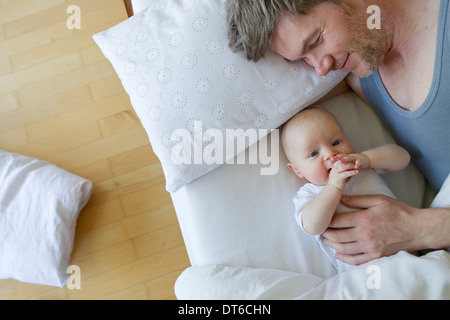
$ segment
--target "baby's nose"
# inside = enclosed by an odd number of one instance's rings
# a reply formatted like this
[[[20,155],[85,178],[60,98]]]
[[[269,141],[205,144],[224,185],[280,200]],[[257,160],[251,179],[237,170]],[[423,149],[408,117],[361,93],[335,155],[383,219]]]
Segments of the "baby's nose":
[[[325,160],[329,160],[335,156],[336,156],[337,153],[334,150],[330,149],[329,149],[324,152],[324,156]]]

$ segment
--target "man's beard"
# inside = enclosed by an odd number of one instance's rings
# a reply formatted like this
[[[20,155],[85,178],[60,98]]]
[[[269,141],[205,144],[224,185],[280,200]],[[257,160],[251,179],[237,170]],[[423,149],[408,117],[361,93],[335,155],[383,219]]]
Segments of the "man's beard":
[[[378,70],[383,63],[390,46],[390,37],[386,29],[383,29],[383,23],[381,29],[369,29],[366,23],[367,15],[348,14],[349,22],[348,27],[351,38],[350,48],[350,52],[359,54],[362,60],[362,69],[356,72],[352,70],[353,73],[362,78],[368,77]]]

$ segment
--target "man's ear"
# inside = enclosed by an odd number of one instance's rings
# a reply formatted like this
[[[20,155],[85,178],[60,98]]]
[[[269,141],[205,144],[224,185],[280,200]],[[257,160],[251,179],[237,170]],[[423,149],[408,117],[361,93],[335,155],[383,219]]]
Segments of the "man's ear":
[[[304,179],[304,177],[300,172],[292,163],[288,163],[287,166],[290,170],[296,174],[300,179]]]

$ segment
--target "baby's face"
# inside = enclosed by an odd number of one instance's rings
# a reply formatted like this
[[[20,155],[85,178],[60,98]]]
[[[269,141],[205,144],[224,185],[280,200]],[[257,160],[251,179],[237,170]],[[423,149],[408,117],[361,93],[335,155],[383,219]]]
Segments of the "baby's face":
[[[306,119],[302,119],[300,123],[296,123],[290,128],[287,136],[291,163],[294,168],[290,168],[301,178],[305,178],[310,182],[319,185],[326,185],[328,182],[329,174],[333,165],[331,158],[338,154],[351,154],[355,153],[354,149],[337,121],[331,114],[321,111],[317,111]]]

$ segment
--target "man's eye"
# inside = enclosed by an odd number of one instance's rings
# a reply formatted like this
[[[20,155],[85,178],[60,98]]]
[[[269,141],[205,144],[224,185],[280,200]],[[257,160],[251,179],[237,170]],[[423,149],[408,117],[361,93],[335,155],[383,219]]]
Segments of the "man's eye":
[[[318,152],[316,151],[312,152],[309,154],[309,158],[310,156],[312,158],[317,156],[318,154]]]
[[[319,35],[316,41],[312,44],[312,48],[315,48],[319,46],[321,42],[321,36]]]
[[[337,140],[333,142],[332,145],[332,146],[336,146],[340,144],[340,142],[341,141]]]

